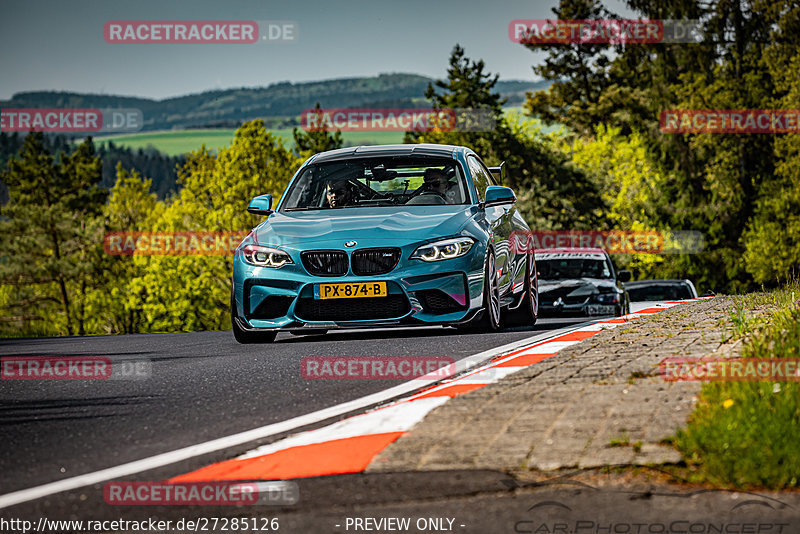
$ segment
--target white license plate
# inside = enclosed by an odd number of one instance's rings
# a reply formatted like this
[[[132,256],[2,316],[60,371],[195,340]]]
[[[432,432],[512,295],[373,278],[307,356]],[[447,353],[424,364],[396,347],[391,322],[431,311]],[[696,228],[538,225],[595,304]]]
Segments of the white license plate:
[[[615,311],[615,306],[603,305],[587,305],[587,311],[588,315],[614,315],[616,310]]]

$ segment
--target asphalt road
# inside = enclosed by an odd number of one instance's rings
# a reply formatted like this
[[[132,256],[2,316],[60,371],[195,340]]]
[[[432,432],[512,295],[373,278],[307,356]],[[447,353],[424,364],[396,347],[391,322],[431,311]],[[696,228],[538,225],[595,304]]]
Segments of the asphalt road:
[[[514,329],[495,334],[467,334],[441,328],[332,333],[324,337],[297,337],[281,334],[275,344],[242,346],[234,342],[230,332],[16,340],[0,340],[0,355],[106,356],[116,363],[126,360],[152,361],[151,377],[141,380],[101,381],[0,381],[0,495],[67,478],[288,419],[387,389],[398,382],[378,381],[305,381],[300,374],[300,360],[306,356],[449,356],[457,359],[576,323],[544,319],[533,330]],[[720,532],[795,532],[800,526],[800,501],[794,496],[663,489],[644,473],[639,478],[611,472],[563,473],[548,480],[521,480],[496,471],[459,471],[361,474],[298,479],[300,501],[293,506],[109,506],[104,502],[102,482],[0,509],[0,531],[21,532],[19,521],[59,520],[171,520],[170,532],[195,530],[176,522],[192,520],[206,524],[235,517],[266,525],[265,520],[277,519],[283,532],[356,532],[355,522],[395,518],[412,522],[403,532],[556,532],[569,533],[634,532]],[[160,480],[242,452],[262,442],[255,441],[126,477],[131,480]],[[56,532],[100,531],[46,526],[41,531]],[[229,532],[231,528],[204,531]]]
[[[238,345],[229,332],[0,340],[0,355],[107,356],[113,363],[146,359],[152,365],[150,378],[138,380],[58,381],[0,381],[0,426],[3,444],[0,459],[0,495],[110,467],[309,413],[398,385],[396,381],[303,380],[299,362],[306,356],[449,356],[456,360],[569,324],[552,320],[540,320],[535,329],[515,329],[493,334],[468,334],[445,328],[334,332],[324,336],[294,336],[282,333],[274,343],[262,345]],[[216,455],[199,457],[164,471],[165,476],[196,468],[236,452],[229,450]]]

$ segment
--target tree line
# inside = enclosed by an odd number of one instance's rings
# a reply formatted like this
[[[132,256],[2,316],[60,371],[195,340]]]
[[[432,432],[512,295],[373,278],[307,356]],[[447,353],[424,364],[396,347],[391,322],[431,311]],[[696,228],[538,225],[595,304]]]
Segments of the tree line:
[[[303,160],[315,152],[341,143],[341,136],[295,131],[297,150],[285,149],[281,139],[270,134],[260,119],[240,126],[230,146],[215,154],[204,147],[190,154],[178,173],[179,192],[164,199],[158,199],[150,179],[118,162],[115,185],[109,190],[102,188],[102,162],[90,137],[71,152],[50,153],[42,133],[28,134],[18,155],[10,159],[0,177],[9,189],[9,200],[0,210],[0,332],[4,335],[70,335],[211,330],[229,328],[229,305],[232,256],[117,256],[104,253],[103,237],[110,232],[249,231],[261,219],[244,211],[251,197],[267,192],[280,193]]]
[[[445,142],[470,145],[494,164],[506,159],[530,221],[543,229],[582,229],[589,225],[606,229],[702,232],[706,244],[702,253],[655,256],[631,255],[617,260],[643,278],[690,278],[702,291],[739,292],[776,284],[796,276],[800,268],[800,133],[665,133],[658,123],[662,111],[674,109],[759,110],[800,110],[800,31],[800,9],[785,1],[626,0],[627,6],[639,19],[700,21],[696,43],[583,43],[557,44],[529,43],[520,45],[547,55],[532,71],[552,84],[545,90],[528,93],[524,118],[498,121],[498,128],[489,134],[459,133],[408,134],[407,141]],[[495,110],[503,100],[491,90],[498,77],[485,74],[483,61],[470,61],[458,47],[450,60],[449,80],[429,86],[426,95],[438,107],[453,107],[469,101]],[[551,18],[565,21],[616,18],[596,0],[561,0]],[[556,136],[526,135],[520,126],[530,115],[565,129]]]
[[[115,184],[117,176],[116,166],[120,163],[127,169],[135,169],[152,180],[152,190],[157,194],[158,198],[163,199],[177,191],[178,187],[177,181],[178,171],[187,161],[184,155],[170,156],[154,148],[134,149],[115,145],[112,140],[99,145],[96,149],[96,155],[102,160],[100,185],[108,190]],[[9,159],[21,150],[24,143],[25,135],[0,132],[0,169],[4,168]],[[68,154],[75,150],[72,140],[64,135],[51,135],[43,136],[43,145],[48,152],[56,156],[61,153]],[[8,202],[8,190],[0,180],[0,205]]]

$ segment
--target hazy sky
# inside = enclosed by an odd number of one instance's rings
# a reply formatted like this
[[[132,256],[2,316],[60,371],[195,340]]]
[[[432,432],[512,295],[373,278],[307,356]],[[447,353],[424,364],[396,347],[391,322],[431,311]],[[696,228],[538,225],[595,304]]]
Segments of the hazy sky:
[[[508,39],[508,23],[515,19],[551,17],[558,0],[472,0],[339,0],[277,1],[267,0],[135,0],[0,1],[0,99],[10,98],[15,92],[35,90],[60,90],[163,98],[214,89],[248,86],[262,86],[281,81],[299,82],[342,77],[369,76],[392,72],[409,72],[440,78],[445,77],[449,52],[459,42],[471,59],[483,58],[490,72],[499,73],[502,79],[535,79],[530,67],[541,58]],[[297,42],[277,44],[107,44],[103,37],[103,26],[108,20],[284,20],[297,22],[299,30]],[[605,5],[619,16],[631,16],[619,0],[608,0]]]

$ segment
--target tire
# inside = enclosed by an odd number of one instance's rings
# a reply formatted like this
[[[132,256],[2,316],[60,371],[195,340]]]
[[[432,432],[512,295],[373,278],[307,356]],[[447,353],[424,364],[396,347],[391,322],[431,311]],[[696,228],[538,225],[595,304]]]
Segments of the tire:
[[[253,332],[243,330],[238,326],[235,302],[232,290],[231,299],[231,318],[233,334],[236,341],[242,344],[267,343],[273,342],[277,336],[277,332],[273,331]]]
[[[502,318],[500,304],[499,290],[494,253],[490,250],[487,256],[484,280],[483,316],[479,325],[480,330],[491,332],[495,332],[501,328]]]
[[[509,324],[516,326],[534,326],[538,317],[538,291],[534,292],[531,281],[531,275],[530,254],[526,258],[525,279],[522,301],[517,309],[513,310],[509,316]]]

